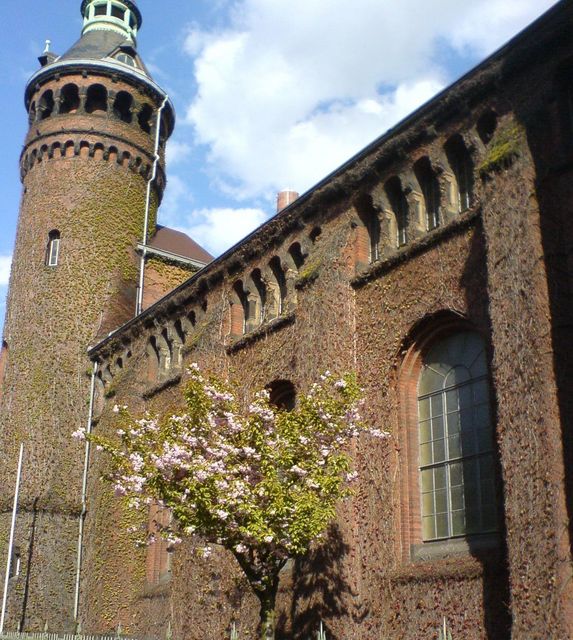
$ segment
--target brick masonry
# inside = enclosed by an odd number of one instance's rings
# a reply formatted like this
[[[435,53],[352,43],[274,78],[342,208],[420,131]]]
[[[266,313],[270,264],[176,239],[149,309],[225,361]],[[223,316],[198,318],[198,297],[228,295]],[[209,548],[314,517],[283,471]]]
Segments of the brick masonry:
[[[313,190],[290,205],[256,233],[90,351],[101,373],[94,417],[98,431],[114,429],[113,404],[127,404],[133,412],[161,412],[180,404],[186,365],[197,361],[202,367],[238,379],[246,396],[275,380],[290,380],[302,392],[325,370],[355,370],[366,392],[365,419],[393,433],[388,443],[356,442],[353,452],[360,479],[356,495],[343,505],[325,543],[285,567],[279,598],[279,638],[307,638],[322,618],[330,636],[339,640],[396,637],[408,640],[434,637],[444,615],[455,639],[484,640],[567,638],[573,634],[570,522],[573,502],[571,464],[571,290],[573,270],[573,172],[571,4],[561,1],[545,18]],[[89,305],[79,295],[104,268],[104,262],[84,264],[79,246],[65,302],[37,276],[45,231],[51,224],[48,203],[64,198],[52,176],[72,162],[74,179],[82,187],[101,176],[128,178],[141,198],[142,178],[130,162],[142,142],[130,139],[128,166],[80,154],[36,163],[26,174],[22,218],[34,231],[29,239],[21,222],[8,315],[9,352],[2,401],[16,419],[0,430],[12,436],[1,444],[6,479],[14,465],[13,432],[52,414],[72,423],[83,411],[87,381],[80,373],[88,364],[77,355],[106,319],[105,329],[126,319],[97,286]],[[198,541],[188,540],[172,555],[170,580],[154,580],[156,567],[166,567],[158,550],[136,550],[126,527],[138,523],[99,481],[106,461],[95,455],[90,470],[81,607],[83,629],[101,634],[121,626],[130,635],[164,637],[169,623],[176,639],[222,638],[236,620],[243,638],[254,635],[258,609],[231,556],[220,549],[207,561],[192,554]],[[417,383],[422,353],[432,340],[465,326],[481,333],[487,348],[495,423],[500,532],[478,543],[469,539],[427,544],[421,542],[417,442]],[[34,430],[38,476],[26,499],[37,496],[60,517],[77,512],[77,495],[57,487],[64,476],[68,487],[80,486],[76,468],[62,470],[63,458],[80,460],[59,423]],[[58,326],[22,322],[28,287],[35,292],[41,283],[59,302],[42,308],[46,319],[70,301]],[[447,149],[462,143],[472,168],[473,196],[470,208],[460,207],[460,181]],[[37,397],[29,381],[47,378],[27,369],[24,345],[33,345],[41,371],[69,372],[57,395],[46,388]],[[406,244],[396,247],[398,224],[388,192],[388,181],[397,177],[409,214]],[[439,228],[427,231],[427,191],[420,167],[428,167],[441,202]],[[117,274],[118,262],[105,276],[118,301],[130,289]],[[63,359],[72,329],[78,330],[73,354]],[[59,520],[46,515],[46,536],[52,536]],[[79,307],[95,312],[75,324]],[[134,200],[125,213],[134,216]],[[51,401],[58,411],[45,413]],[[266,305],[259,294],[263,282]]]

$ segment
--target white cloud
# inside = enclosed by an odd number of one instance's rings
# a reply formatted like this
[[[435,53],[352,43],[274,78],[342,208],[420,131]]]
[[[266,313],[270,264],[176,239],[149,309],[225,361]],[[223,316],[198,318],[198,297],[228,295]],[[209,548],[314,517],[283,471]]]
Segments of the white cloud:
[[[178,223],[193,206],[194,197],[187,184],[180,176],[169,171],[166,191],[162,202],[159,217],[159,222],[164,225],[172,226],[176,226]]]
[[[239,241],[263,223],[267,217],[263,210],[252,208],[241,208],[237,209],[227,208],[214,208],[212,209],[199,209],[191,212],[178,228],[190,236],[215,256],[219,255]]]
[[[170,139],[167,144],[166,155],[166,162],[168,167],[171,167],[186,160],[190,156],[192,149],[191,145],[185,142],[180,141],[176,139]]]
[[[10,273],[11,264],[11,260],[12,260],[11,256],[0,256],[0,287],[8,285]]]
[[[399,3],[382,0],[238,0],[234,3],[227,30],[206,32],[192,25],[184,47],[193,60],[197,94],[187,112],[187,119],[194,127],[195,143],[207,146],[210,175],[224,190],[238,198],[265,196],[287,186],[303,191],[434,94],[449,78],[447,71],[448,61],[436,62],[437,44],[444,41],[455,50],[479,58],[496,48],[552,4],[554,0],[475,0],[471,3],[461,3],[457,0],[403,0]]]
[[[477,2],[467,3],[456,27],[447,37],[454,46],[460,49],[472,47],[482,56],[491,52],[505,43],[557,1],[555,0],[482,0]]]

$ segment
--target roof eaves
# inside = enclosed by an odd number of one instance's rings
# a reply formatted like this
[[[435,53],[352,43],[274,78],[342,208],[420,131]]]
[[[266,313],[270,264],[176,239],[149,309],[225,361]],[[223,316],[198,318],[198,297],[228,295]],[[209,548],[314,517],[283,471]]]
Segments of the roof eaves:
[[[88,349],[89,358],[95,358],[100,350],[116,336],[139,322],[143,322],[165,303],[167,299],[175,297],[183,290],[218,269],[231,255],[278,221],[290,216],[295,217],[297,211],[326,186],[361,161],[367,158],[373,151],[407,130],[434,110],[439,111],[445,97],[457,88],[463,90],[463,85],[472,78],[499,64],[507,53],[530,38],[532,34],[546,24],[555,20],[559,28],[567,28],[565,21],[560,21],[557,16],[569,6],[570,0],[561,0],[540,17],[480,63],[451,84],[333,171],[292,203],[258,227],[207,265],[200,271],[142,312],[111,333],[97,344]],[[512,72],[518,70],[515,65]]]

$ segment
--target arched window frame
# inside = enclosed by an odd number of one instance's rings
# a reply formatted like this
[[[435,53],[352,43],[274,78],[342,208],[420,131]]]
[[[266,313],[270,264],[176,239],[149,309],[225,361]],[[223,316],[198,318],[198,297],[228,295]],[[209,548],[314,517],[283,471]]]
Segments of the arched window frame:
[[[430,160],[426,155],[417,161],[414,165],[414,172],[423,195],[426,214],[426,221],[427,231],[431,231],[441,225],[441,194],[439,180]]]
[[[461,135],[454,135],[445,143],[445,150],[449,164],[453,172],[455,178],[457,194],[457,204],[458,212],[461,213],[470,209],[473,203],[474,185],[474,164],[469,151]]]
[[[481,115],[476,124],[476,129],[481,140],[484,145],[488,145],[493,138],[498,126],[498,114],[492,109],[488,109]]]
[[[251,297],[251,301],[255,308],[252,311],[253,321],[256,325],[264,323],[266,320],[267,302],[267,291],[265,282],[260,268],[256,268],[251,272],[250,279],[255,295]]]
[[[287,284],[284,267],[279,256],[275,256],[268,262],[269,286],[269,291],[267,292],[268,310],[268,320],[271,320],[282,315],[285,311],[285,305],[288,293],[287,288]]]
[[[249,332],[251,324],[251,316],[252,310],[249,301],[249,292],[245,288],[242,280],[238,280],[233,283],[230,300],[230,334],[235,337],[239,337]]]
[[[371,194],[362,194],[356,201],[355,206],[360,223],[357,227],[356,246],[356,260],[357,264],[372,264],[380,259],[380,250],[381,228],[378,209],[374,206]]]
[[[296,407],[296,387],[290,380],[282,379],[277,379],[266,385],[266,388],[269,393],[269,403],[280,410],[291,411]]]
[[[402,351],[404,355],[400,368],[397,388],[399,406],[398,419],[400,426],[399,433],[400,479],[395,488],[397,501],[400,505],[399,525],[399,554],[404,561],[425,560],[451,553],[470,553],[473,548],[487,548],[499,545],[499,525],[502,521],[502,501],[497,450],[495,444],[495,415],[491,381],[489,370],[490,366],[486,337],[462,317],[450,312],[442,312],[421,323],[408,338]],[[453,335],[468,332],[481,337],[486,353],[487,374],[485,378],[489,394],[492,435],[492,447],[493,479],[496,502],[495,512],[498,528],[464,534],[424,539],[422,524],[423,515],[420,452],[420,426],[418,385],[425,357],[435,345]]]
[[[39,120],[43,120],[49,118],[52,114],[54,110],[55,104],[53,91],[49,89],[42,94],[38,104],[39,108]]]
[[[103,85],[98,83],[89,86],[87,90],[85,106],[86,113],[91,114],[106,113],[108,108],[108,93],[107,88]]]
[[[78,86],[72,83],[68,83],[61,89],[60,96],[59,114],[64,115],[62,114],[75,113],[80,108],[80,95]]]
[[[140,128],[146,133],[151,134],[152,128],[153,109],[150,104],[146,104],[148,103],[142,105],[137,117]]]
[[[128,124],[132,122],[132,114],[133,98],[127,91],[119,91],[115,97],[113,109],[115,117]]]
[[[395,237],[396,249],[408,244],[409,207],[406,196],[399,176],[393,176],[386,181],[385,186],[385,192],[389,202],[395,221]]]

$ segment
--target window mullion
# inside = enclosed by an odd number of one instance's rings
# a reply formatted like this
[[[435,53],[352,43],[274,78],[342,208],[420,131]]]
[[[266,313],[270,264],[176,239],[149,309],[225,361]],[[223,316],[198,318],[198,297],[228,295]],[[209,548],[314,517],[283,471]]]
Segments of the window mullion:
[[[444,452],[445,464],[446,486],[446,504],[448,527],[448,537],[451,537],[453,531],[452,512],[451,485],[450,462],[449,435],[447,415],[446,395],[445,391],[442,391],[442,415],[444,434]]]

